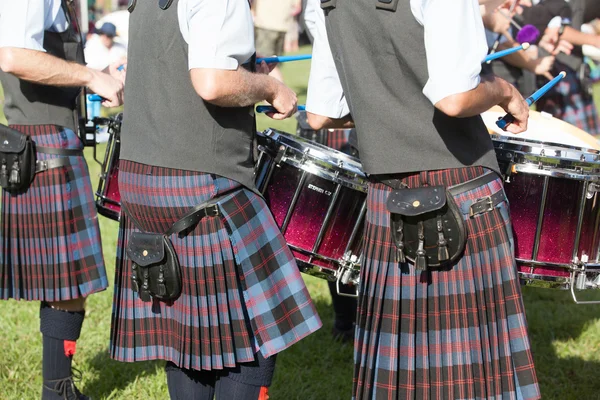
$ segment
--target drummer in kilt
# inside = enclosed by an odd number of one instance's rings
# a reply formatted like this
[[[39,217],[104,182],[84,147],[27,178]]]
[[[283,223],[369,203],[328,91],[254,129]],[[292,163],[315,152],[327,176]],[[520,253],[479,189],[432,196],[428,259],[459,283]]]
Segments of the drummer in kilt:
[[[262,197],[256,192],[253,175],[255,143],[254,104],[266,99],[278,110],[272,117],[280,119],[288,117],[296,111],[296,95],[282,83],[268,76],[266,64],[260,65],[261,73],[255,73],[253,25],[248,1],[176,0],[172,1],[130,1],[130,27],[127,87],[122,135],[119,182],[123,211],[119,231],[110,352],[113,359],[126,362],[165,359],[168,388],[172,399],[252,399],[264,398],[272,379],[277,354],[318,329],[321,323],[290,251]]]
[[[18,165],[3,165],[0,169],[0,183],[4,189],[2,193],[2,229],[0,233],[0,299],[41,301],[40,328],[43,338],[43,399],[86,399],[74,386],[71,363],[84,318],[84,305],[87,295],[106,289],[108,283],[105,270],[98,221],[88,169],[83,154],[83,145],[77,134],[76,98],[84,85],[104,97],[106,106],[121,105],[123,85],[121,73],[113,69],[114,76],[89,69],[84,65],[82,43],[71,1],[51,0],[45,1],[21,0],[17,2],[0,1],[0,78],[5,98],[4,111],[13,134],[30,136],[36,144],[39,171],[29,186],[7,191],[7,185],[18,181],[19,172]],[[9,140],[5,139],[1,146],[10,146]],[[5,133],[8,128],[0,125],[0,131]]]
[[[346,102],[356,126],[361,161],[370,178],[356,326],[353,398],[358,399],[540,399],[515,261],[509,211],[491,139],[479,114],[498,104],[517,119],[508,129],[515,134],[526,129],[529,107],[514,87],[494,76],[480,78],[481,63],[487,49],[478,2],[473,0],[444,1],[335,0],[320,2],[325,11],[327,31],[335,65],[313,57],[313,68],[329,68],[317,74],[331,77],[337,69],[345,97],[338,96],[339,101]],[[336,113],[309,119],[315,129],[347,123],[344,116]],[[323,82],[313,82],[308,94],[322,87]],[[307,101],[307,111],[318,111]]]

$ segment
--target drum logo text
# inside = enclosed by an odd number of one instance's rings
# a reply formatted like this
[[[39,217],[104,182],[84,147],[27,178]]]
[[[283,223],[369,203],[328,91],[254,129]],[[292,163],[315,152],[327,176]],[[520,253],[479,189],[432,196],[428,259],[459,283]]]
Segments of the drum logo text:
[[[332,192],[326,190],[318,187],[314,185],[310,184],[309,183],[308,188],[322,194],[324,194],[328,196],[331,196]]]

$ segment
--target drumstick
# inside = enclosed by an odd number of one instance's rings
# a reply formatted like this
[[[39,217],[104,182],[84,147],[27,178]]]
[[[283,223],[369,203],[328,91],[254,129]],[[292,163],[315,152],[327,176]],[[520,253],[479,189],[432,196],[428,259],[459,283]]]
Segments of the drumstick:
[[[91,94],[87,96],[87,100],[91,102],[103,101],[105,99],[100,96],[100,95],[95,94]],[[117,68],[118,71],[123,71],[124,67],[124,65],[122,65]]]
[[[256,59],[256,63],[259,64],[264,61],[268,64],[271,63],[280,63],[287,62],[304,60],[308,60],[312,58],[312,54],[303,54],[305,55],[285,56],[275,56],[271,57],[259,58]]]
[[[566,72],[562,70],[557,76],[535,92],[530,96],[526,100],[527,104],[530,106],[538,100],[566,76]],[[514,115],[508,113],[503,117],[498,119],[496,125],[501,129],[505,131],[509,124],[515,121]]]
[[[272,106],[264,105],[258,105],[260,106],[256,106],[256,112],[259,113],[275,113],[279,112]],[[305,111],[305,105],[298,105],[297,110],[300,111]]]
[[[486,56],[483,62],[488,63],[494,60],[514,53],[521,50],[526,50],[530,47],[530,43],[524,43],[519,46],[514,47],[490,54]]]

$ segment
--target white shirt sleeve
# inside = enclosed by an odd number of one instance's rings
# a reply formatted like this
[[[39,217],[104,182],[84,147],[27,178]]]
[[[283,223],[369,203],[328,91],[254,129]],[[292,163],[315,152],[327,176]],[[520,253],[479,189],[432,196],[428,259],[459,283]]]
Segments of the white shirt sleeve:
[[[426,53],[429,78],[423,90],[424,95],[434,104],[451,95],[469,91],[477,87],[480,82],[481,63],[487,54],[486,38],[478,0],[411,0],[411,8],[416,20],[424,26],[425,36],[424,42]]]
[[[62,9],[60,0],[0,0],[0,47],[14,47],[41,51],[45,51],[43,47],[44,31],[49,30],[61,32],[66,30],[67,26],[66,17]]]
[[[254,28],[248,0],[183,0],[178,3],[178,17],[181,34],[188,44],[188,68],[208,68],[230,70],[236,70],[240,64],[247,62],[254,53]]]
[[[306,110],[312,113],[336,119],[344,117],[350,113],[349,109],[341,84],[331,52],[326,31],[324,12],[320,9],[320,0],[308,0],[307,2],[304,16],[306,25],[313,37],[313,47],[311,67],[307,95]]]

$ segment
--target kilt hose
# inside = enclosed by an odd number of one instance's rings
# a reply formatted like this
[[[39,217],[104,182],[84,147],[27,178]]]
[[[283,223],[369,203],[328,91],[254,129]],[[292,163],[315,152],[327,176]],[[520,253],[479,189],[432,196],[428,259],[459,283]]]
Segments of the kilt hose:
[[[558,69],[567,71],[566,77],[562,80],[552,89],[537,102],[537,110],[546,112],[557,118],[577,127],[591,135],[596,136],[600,135],[600,122],[598,118],[598,112],[595,105],[593,97],[583,93],[581,82],[574,71],[568,67],[561,64],[562,68]]]
[[[181,296],[171,302],[142,302],[131,287],[131,263],[125,251],[129,236],[136,229],[126,215],[122,215],[118,243],[110,352],[114,359],[127,362],[160,359],[172,362],[180,368],[198,370],[219,370],[255,360],[258,350],[266,358],[279,352],[320,328],[321,324],[293,257],[263,199],[234,181],[210,174],[151,166],[124,160],[120,160],[119,185],[123,203],[146,232],[164,232],[189,209],[210,199],[230,192],[219,204],[220,216],[204,218],[183,236],[173,235],[171,239],[181,267],[183,288]]]
[[[21,194],[12,194],[6,191],[2,191],[2,229],[0,239],[3,247],[0,256],[0,299],[35,300],[54,302],[76,299],[106,289],[108,285],[102,252],[101,239],[95,203],[87,165],[83,156],[70,156],[71,165],[52,169],[36,174],[32,184],[27,191]],[[29,135],[40,146],[69,149],[83,149],[83,144],[72,130],[53,125],[22,126],[18,125],[12,128]],[[62,156],[37,153],[38,159],[50,159]]]
[[[477,199],[504,189],[499,178],[490,183],[456,196],[457,203],[464,213],[468,239],[464,256],[451,267],[430,269],[423,273],[416,273],[413,264],[395,262],[396,247],[391,236],[390,215],[385,205],[391,188],[380,183],[370,183],[368,190],[364,259],[362,264],[355,344],[355,367],[353,395],[355,399],[536,399],[540,397],[527,331],[525,315],[513,251],[513,242],[507,202],[503,202],[490,212],[468,218],[468,208]],[[410,187],[419,187],[425,174],[429,185],[451,186],[474,178],[488,171],[480,167],[465,168],[404,175],[403,181]]]

